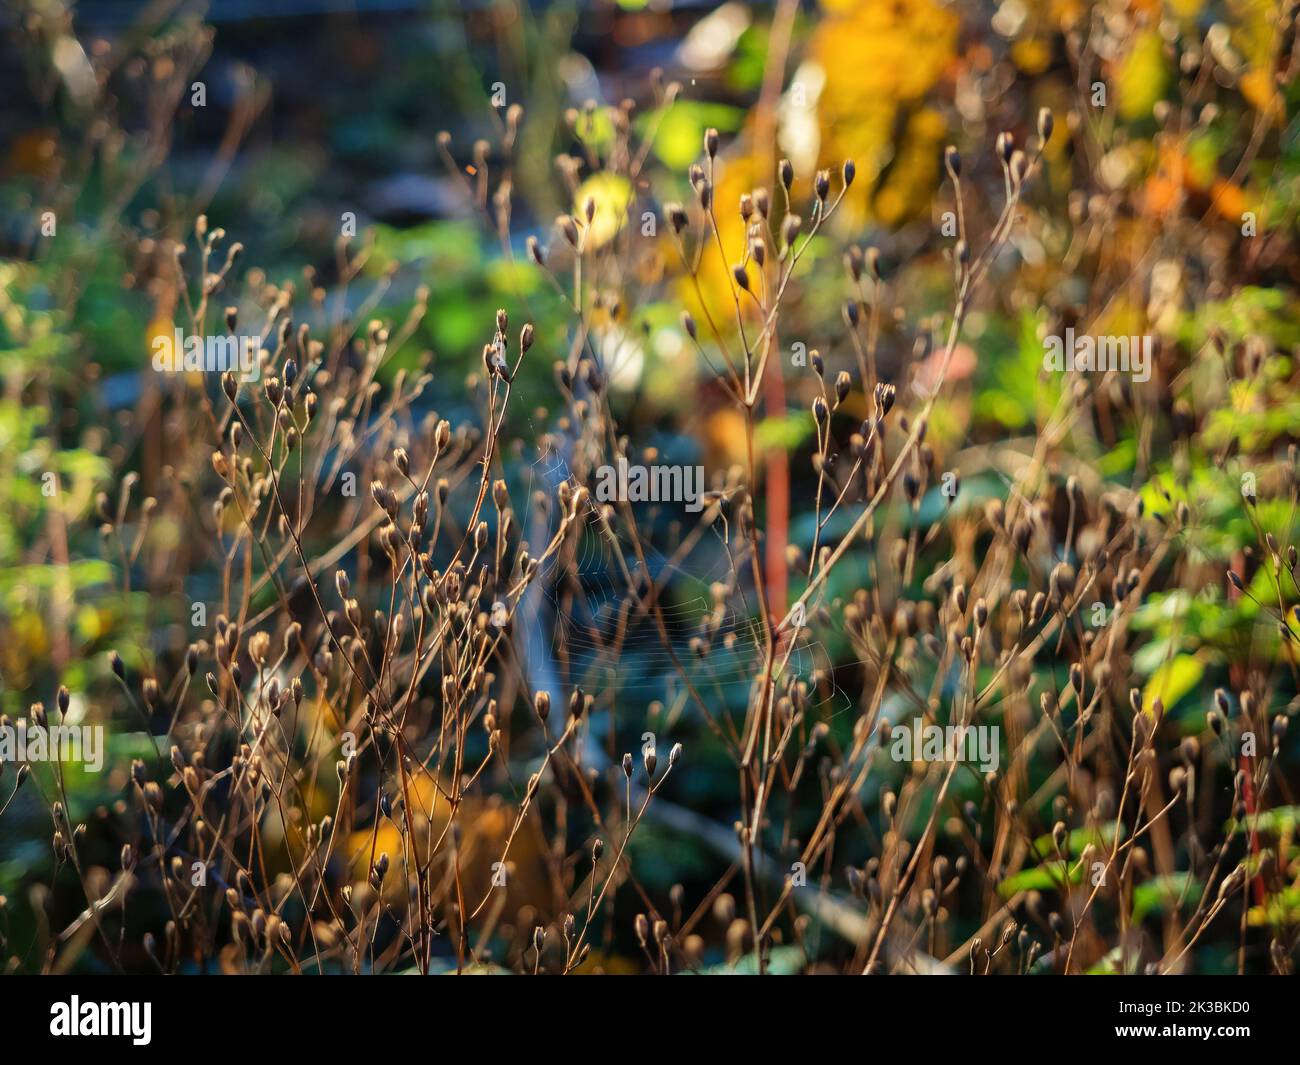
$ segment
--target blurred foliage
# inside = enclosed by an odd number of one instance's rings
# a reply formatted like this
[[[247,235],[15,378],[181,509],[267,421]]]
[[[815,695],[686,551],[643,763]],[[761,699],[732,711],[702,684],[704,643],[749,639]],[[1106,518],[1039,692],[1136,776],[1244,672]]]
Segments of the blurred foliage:
[[[882,251],[883,352],[891,372],[909,355],[899,307],[918,322],[943,313],[951,300],[951,234],[936,235],[954,204],[943,174],[944,145],[986,151],[1007,117],[1049,106],[1068,129],[1049,146],[1042,186],[1009,262],[993,263],[993,296],[971,324],[951,393],[933,414],[930,439],[944,460],[978,450],[985,471],[963,482],[962,509],[1005,496],[1004,441],[1033,439],[1068,398],[1069,380],[1042,372],[1043,335],[1085,304],[1115,334],[1158,331],[1176,351],[1160,407],[1201,421],[1195,436],[1151,441],[1128,421],[1062,443],[1099,488],[1132,488],[1150,515],[1186,505],[1197,519],[1179,532],[1180,562],[1162,561],[1172,586],[1149,595],[1127,623],[1143,637],[1132,663],[1147,714],[1158,700],[1187,736],[1205,728],[1206,695],[1239,663],[1262,669],[1290,661],[1274,617],[1287,603],[1262,566],[1239,597],[1212,583],[1269,535],[1285,545],[1295,540],[1295,510],[1281,494],[1243,509],[1242,475],[1280,485],[1286,446],[1300,440],[1296,227],[1300,198],[1299,86],[1280,77],[1296,41],[1269,0],[1139,0],[1100,7],[1071,0],[1006,0],[992,14],[934,0],[824,0],[792,18],[787,77],[776,79],[775,119],[761,106],[778,9],[747,6],[712,63],[685,71],[681,96],[635,115],[650,165],[639,182],[597,164],[616,137],[606,110],[583,111],[591,95],[615,103],[665,54],[678,67],[693,27],[725,12],[674,13],[629,0],[600,11],[597,29],[559,10],[503,27],[438,11],[426,24],[353,27],[307,29],[324,42],[308,64],[287,40],[261,58],[290,84],[285,106],[241,86],[258,27],[233,28],[231,45],[186,19],[144,25],[137,57],[104,77],[112,98],[98,111],[79,97],[77,73],[112,35],[53,19],[33,36],[7,105],[17,131],[4,162],[0,305],[0,710],[18,716],[62,682],[83,695],[86,720],[115,720],[111,773],[62,780],[77,819],[112,804],[126,786],[121,767],[150,748],[137,714],[118,702],[102,654],[113,647],[134,667],[176,656],[186,606],[141,593],[134,559],[100,551],[96,493],[119,505],[118,470],[145,455],[147,337],[168,328],[199,293],[176,288],[166,260],[201,210],[257,255],[263,286],[298,285],[354,314],[403,322],[424,285],[436,294],[410,345],[380,369],[382,382],[433,366],[425,413],[475,409],[465,378],[478,370],[484,325],[500,305],[535,323],[548,355],[524,366],[522,424],[545,430],[555,398],[549,362],[569,344],[564,302],[530,263],[520,235],[545,231],[556,211],[596,210],[586,238],[596,248],[636,238],[648,213],[660,251],[641,277],[600,279],[636,297],[596,315],[592,344],[604,355],[628,421],[643,435],[722,467],[745,460],[744,421],[716,395],[679,319],[682,307],[732,337],[731,249],[745,246],[746,224],[733,205],[758,187],[773,188],[775,218],[810,194],[811,175],[853,159],[858,172],[833,238],[819,235],[800,260],[778,357],[796,340],[847,366],[854,356],[839,336],[843,240],[874,242]],[[506,55],[519,65],[509,85],[539,117],[526,139],[512,233],[504,239],[468,189],[468,153],[445,173],[434,145],[446,126],[459,147],[498,132],[503,118],[485,102]],[[811,374],[785,366],[789,403],[757,420],[759,463],[785,453],[795,472],[787,537],[803,552],[848,527],[842,512],[821,528],[809,462],[815,439]],[[686,174],[709,127],[728,141],[714,189],[719,241],[701,246],[699,285],[688,279],[663,228],[663,205],[693,197]],[[649,825],[632,846],[647,891],[708,882],[713,857],[668,829]],[[0,848],[0,895],[54,873],[41,819],[19,802]],[[735,791],[728,764],[695,720],[705,747],[677,801],[728,822]],[[1173,872],[1141,883],[1129,903],[1133,923],[1197,905],[1204,885]],[[1084,866],[1052,863],[1048,836],[1031,843],[1033,863],[998,884],[1002,896],[1084,882]],[[382,291],[375,304],[342,287],[335,251],[339,217],[360,214],[364,281]],[[933,488],[916,507],[882,506],[881,528],[926,528],[948,505]],[[865,558],[849,557],[828,582],[828,601],[839,606],[879,576]],[[1292,927],[1300,920],[1300,893],[1292,886],[1248,911],[1252,924]],[[619,673],[668,702],[659,659],[633,648]],[[1253,827],[1296,855],[1294,806],[1262,812]],[[860,664],[850,638],[827,638],[820,662],[849,686]],[[291,67],[314,68],[341,54],[337,83],[315,97],[296,85]],[[202,70],[228,130],[185,102],[190,79]],[[1218,63],[1210,102],[1179,64],[1205,51]],[[687,574],[664,595],[699,614],[709,581]],[[1225,374],[1226,355],[1263,337],[1267,346],[1250,374]],[[1101,239],[1087,243],[1059,218],[1105,212]],[[570,188],[552,174],[559,151],[589,165]],[[489,808],[476,811],[481,835],[498,841],[508,819]],[[1205,244],[1184,254],[1176,227],[1199,219]],[[770,180],[779,156],[796,164],[790,198]],[[779,947],[769,969],[801,971],[803,954]],[[916,593],[944,560],[923,556],[910,583]],[[723,676],[743,674],[743,648],[712,663]],[[1068,854],[1115,840],[1070,833]],[[997,193],[1001,179],[991,166],[966,178]],[[732,682],[717,699],[744,709],[745,686]],[[226,157],[230,129],[248,140],[237,161]],[[711,959],[713,970],[746,971],[749,960]],[[173,121],[151,94],[172,87]],[[868,398],[855,393],[844,408],[866,418]],[[40,232],[46,206],[58,213],[57,233]],[[535,456],[510,455],[522,482]],[[836,719],[831,732],[845,743],[852,723]],[[191,529],[152,530],[182,540]]]

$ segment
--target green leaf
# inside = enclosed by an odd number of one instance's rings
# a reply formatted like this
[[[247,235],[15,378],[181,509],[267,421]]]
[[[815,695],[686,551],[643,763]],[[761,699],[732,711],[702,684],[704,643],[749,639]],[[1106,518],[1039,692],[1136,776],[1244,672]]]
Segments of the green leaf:
[[[1042,891],[1059,889],[1067,879],[1070,884],[1079,884],[1083,877],[1083,863],[1077,863],[1065,870],[1059,861],[1024,870],[1002,880],[998,885],[997,891],[1004,898],[1009,898],[1023,891],[1034,890]]]
[[[1156,698],[1161,699],[1167,711],[1198,685],[1204,674],[1204,664],[1193,655],[1181,654],[1162,664],[1152,675],[1143,692],[1143,710],[1150,715]]]
[[[1300,821],[1300,806],[1284,806],[1261,812],[1244,820],[1230,819],[1225,823],[1225,830],[1231,834],[1238,834],[1254,829],[1255,832],[1271,835],[1280,835],[1284,832],[1294,832]]]
[[[800,973],[806,965],[806,957],[802,949],[796,945],[773,948],[768,960],[767,972],[773,975],[794,975]],[[758,975],[757,955],[750,953],[735,961],[707,967],[701,970],[684,972],[680,975]]]
[[[1079,828],[1070,832],[1067,839],[1066,852],[1068,857],[1079,858],[1089,844],[1110,850],[1116,838],[1116,825],[1112,822],[1107,822],[1096,828]],[[1056,859],[1056,848],[1051,833],[1039,837],[1033,842],[1032,851],[1035,857],[1040,860]],[[1122,828],[1119,838],[1123,838]]]
[[[712,126],[726,133],[739,129],[744,115],[742,110],[724,105],[682,100],[677,100],[664,112],[655,111],[644,116],[639,124],[639,132],[644,136],[654,133],[654,152],[672,171],[683,171],[699,157],[704,131]]]
[[[778,449],[790,452],[797,448],[812,435],[814,428],[813,418],[810,411],[794,411],[778,417],[767,418],[760,422],[755,429],[755,443],[758,450]]]
[[[1133,892],[1132,905],[1132,923],[1139,924],[1151,913],[1162,913],[1182,905],[1196,904],[1203,890],[1203,885],[1189,871],[1157,876],[1136,887]]]

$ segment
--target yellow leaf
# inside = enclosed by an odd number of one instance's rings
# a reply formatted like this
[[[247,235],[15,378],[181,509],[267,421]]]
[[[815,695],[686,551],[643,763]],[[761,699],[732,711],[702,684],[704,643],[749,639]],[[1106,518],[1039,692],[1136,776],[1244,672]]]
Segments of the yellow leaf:
[[[1046,41],[1032,37],[1016,41],[1011,47],[1011,56],[1018,67],[1028,75],[1037,75],[1043,73],[1051,62],[1051,49]]]
[[[586,236],[586,247],[591,250],[606,243],[621,230],[627,219],[627,214],[633,193],[631,183],[623,176],[605,170],[590,177],[576,190],[574,216],[585,220],[588,201],[594,203],[595,211]]]
[[[1163,98],[1168,78],[1163,40],[1157,31],[1151,30],[1136,35],[1130,50],[1121,62],[1116,77],[1116,87],[1119,111],[1123,118],[1130,121],[1150,116],[1156,103]]]
[[[1276,113],[1280,116],[1283,110],[1282,100],[1270,70],[1256,67],[1243,75],[1239,83],[1243,97],[1258,110],[1265,113]]]
[[[1155,699],[1159,698],[1167,710],[1199,684],[1204,672],[1204,666],[1198,659],[1190,655],[1178,655],[1159,667],[1151,677],[1143,694],[1143,708],[1145,713],[1151,714]]]
[[[826,79],[817,100],[823,165],[836,166],[846,158],[856,161],[860,181],[846,202],[851,210],[861,213],[878,175],[908,147],[906,135],[902,145],[894,145],[896,120],[907,105],[916,106],[926,99],[954,61],[959,22],[952,6],[929,0],[845,0],[825,5],[828,12],[813,34],[809,56],[823,71]],[[918,213],[915,204],[928,204],[933,185],[885,194],[883,208],[894,216],[890,222]]]

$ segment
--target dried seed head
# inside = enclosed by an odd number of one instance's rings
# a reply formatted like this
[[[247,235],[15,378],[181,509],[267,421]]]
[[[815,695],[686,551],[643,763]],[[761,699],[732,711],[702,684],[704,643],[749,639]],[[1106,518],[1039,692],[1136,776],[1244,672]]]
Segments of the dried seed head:
[[[783,244],[788,248],[794,244],[802,228],[802,220],[799,216],[792,214],[787,214],[783,220],[781,232]]]
[[[1048,142],[1051,138],[1054,127],[1054,119],[1052,113],[1049,108],[1044,107],[1039,110],[1037,121],[1037,130],[1040,143],[1040,148]]]
[[[876,405],[882,417],[887,416],[894,406],[896,395],[896,387],[891,384],[877,384],[875,392]]]
[[[1066,597],[1073,593],[1076,582],[1076,575],[1074,569],[1066,563],[1062,562],[1054,567],[1049,578],[1049,585],[1053,602],[1058,604]]]
[[[788,158],[784,158],[780,161],[779,168],[780,181],[788,194],[792,186],[794,178],[794,170],[793,165]]]
[[[1014,185],[1018,186],[1022,184],[1028,172],[1029,162],[1028,156],[1021,150],[1017,149],[1012,155],[1008,165],[1013,179]]]
[[[827,425],[829,418],[829,410],[824,398],[820,395],[815,397],[812,403],[812,412],[817,425],[823,428]]]
[[[1081,698],[1084,691],[1084,671],[1081,663],[1075,662],[1070,665],[1069,672],[1069,677],[1070,685]]]
[[[1030,610],[1028,624],[1031,626],[1035,625],[1044,617],[1047,606],[1047,596],[1042,592],[1038,592],[1033,595],[1030,605]]]
[[[843,403],[850,393],[852,381],[848,371],[841,371],[837,376],[835,383],[835,392],[837,405]]]
[[[952,602],[958,613],[964,615],[967,607],[967,591],[964,584],[959,583],[954,586],[952,593]]]
[[[945,148],[944,155],[944,160],[945,168],[949,176],[954,182],[959,179],[961,172],[961,158],[955,146],[950,145]]]

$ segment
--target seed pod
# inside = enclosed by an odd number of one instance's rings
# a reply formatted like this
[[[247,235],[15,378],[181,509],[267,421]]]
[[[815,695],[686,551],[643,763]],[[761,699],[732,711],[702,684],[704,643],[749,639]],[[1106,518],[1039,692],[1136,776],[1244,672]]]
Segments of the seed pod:
[[[893,408],[897,394],[895,386],[891,384],[878,384],[876,390],[876,403],[882,417],[888,415]]]
[[[1030,626],[1036,625],[1045,615],[1047,604],[1047,598],[1045,594],[1041,592],[1036,592],[1033,597],[1030,604],[1029,623]]]
[[[812,403],[812,411],[817,425],[823,428],[827,425],[829,418],[829,411],[826,403],[823,397],[819,395],[815,397]]]
[[[946,147],[944,154],[944,160],[945,168],[949,176],[954,182],[959,179],[961,172],[961,158],[955,146],[950,145]]]
[[[852,381],[848,371],[842,371],[836,376],[835,387],[835,392],[837,405],[843,403],[850,393]]]
[[[1056,564],[1049,577],[1049,586],[1053,602],[1059,604],[1064,598],[1072,593],[1076,584],[1076,577],[1074,569],[1065,562]]]

